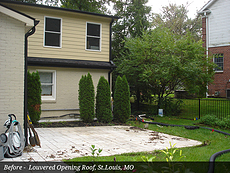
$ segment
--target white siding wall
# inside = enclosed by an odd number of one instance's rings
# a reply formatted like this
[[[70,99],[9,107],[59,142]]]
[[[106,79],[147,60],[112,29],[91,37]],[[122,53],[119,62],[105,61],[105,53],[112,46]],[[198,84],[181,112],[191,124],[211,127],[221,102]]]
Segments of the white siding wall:
[[[74,113],[79,113],[79,111],[44,111],[42,110],[67,109],[79,109],[78,93],[79,87],[79,80],[81,79],[82,75],[87,75],[89,71],[92,76],[92,78],[94,86],[95,96],[96,96],[97,85],[99,80],[101,76],[104,76],[108,81],[108,74],[109,70],[97,69],[74,68],[66,68],[44,67],[39,67],[29,66],[28,69],[32,72],[38,71],[41,70],[55,70],[56,72],[56,100],[43,100],[42,103],[41,107],[42,111],[41,117],[60,116],[65,114]]]
[[[17,116],[17,120],[21,123],[22,127],[23,127],[24,90],[24,44],[25,28],[25,24],[5,15],[0,12],[0,132],[4,131],[3,125],[6,119],[8,119],[8,114],[14,114]]]
[[[217,0],[210,8],[211,13],[209,16],[209,47],[213,47],[224,46],[230,45],[230,4],[230,0]]]

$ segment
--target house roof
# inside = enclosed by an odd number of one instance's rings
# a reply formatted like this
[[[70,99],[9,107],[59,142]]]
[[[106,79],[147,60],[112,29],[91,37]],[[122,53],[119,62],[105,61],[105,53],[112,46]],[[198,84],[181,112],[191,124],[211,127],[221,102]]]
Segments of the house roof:
[[[115,16],[102,14],[90,12],[83,11],[71,9],[64,8],[51,6],[38,4],[28,3],[16,1],[6,0],[0,0],[0,2],[9,3],[21,5],[24,5],[37,7],[50,9],[57,10],[65,11],[70,12],[79,13],[83,14],[92,15],[108,18],[119,19],[119,17]]]
[[[20,12],[10,8],[0,3],[0,12],[13,18],[22,22],[26,24],[26,32],[30,30],[34,25],[35,27],[35,20],[36,22],[35,18],[32,18],[32,17]]]
[[[201,14],[210,8],[210,6],[211,6],[218,0],[209,0],[198,12],[198,14]]]
[[[30,57],[28,57],[28,65],[33,66],[41,66],[58,67],[62,67],[79,68],[86,68],[103,69],[111,69],[116,68],[115,63],[114,65],[112,61],[110,62],[95,61],[81,60],[64,59],[48,58]]]

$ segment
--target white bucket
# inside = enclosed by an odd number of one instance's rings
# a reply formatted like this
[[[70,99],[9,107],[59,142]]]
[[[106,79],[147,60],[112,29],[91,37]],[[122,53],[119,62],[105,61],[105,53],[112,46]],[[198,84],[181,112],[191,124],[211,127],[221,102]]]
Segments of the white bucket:
[[[158,115],[162,117],[163,117],[163,109],[159,109],[158,113],[159,111]]]

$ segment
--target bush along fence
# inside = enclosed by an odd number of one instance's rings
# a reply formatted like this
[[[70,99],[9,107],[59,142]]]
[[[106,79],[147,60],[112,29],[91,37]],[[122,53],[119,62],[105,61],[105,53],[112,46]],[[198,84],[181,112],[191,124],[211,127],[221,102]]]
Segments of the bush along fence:
[[[204,116],[207,115],[213,115],[220,119],[221,120],[230,119],[230,100],[224,99],[204,99],[206,98],[200,99],[185,99],[167,98],[163,103],[160,108],[163,109],[163,115],[166,116],[176,116],[181,118],[192,119],[199,119]],[[150,116],[154,115],[158,115],[158,113],[157,102],[154,102],[150,104],[140,104],[140,109],[137,109],[136,103],[132,103],[132,114],[137,115],[135,114],[140,114],[144,113]]]
[[[230,100],[224,99],[182,99],[182,103],[180,116],[186,118],[195,118],[199,119],[203,116],[208,115],[214,115],[218,118],[222,120],[226,118],[229,119],[230,119]]]

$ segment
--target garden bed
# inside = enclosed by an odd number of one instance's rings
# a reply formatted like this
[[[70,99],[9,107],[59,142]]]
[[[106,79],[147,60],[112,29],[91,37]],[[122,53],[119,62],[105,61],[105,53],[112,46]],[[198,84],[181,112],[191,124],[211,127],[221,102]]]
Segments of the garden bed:
[[[126,125],[124,124],[115,122],[109,123],[102,123],[95,121],[91,123],[85,123],[81,121],[62,121],[58,122],[44,122],[36,124],[34,124],[35,128],[47,128],[64,127],[77,127],[94,126],[104,126],[121,125]]]

